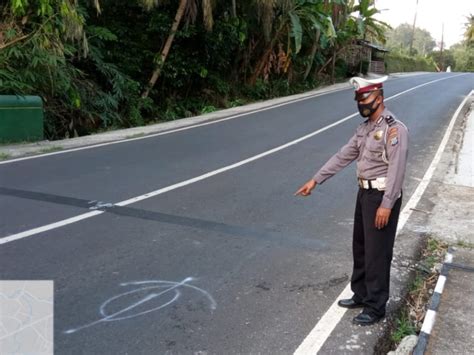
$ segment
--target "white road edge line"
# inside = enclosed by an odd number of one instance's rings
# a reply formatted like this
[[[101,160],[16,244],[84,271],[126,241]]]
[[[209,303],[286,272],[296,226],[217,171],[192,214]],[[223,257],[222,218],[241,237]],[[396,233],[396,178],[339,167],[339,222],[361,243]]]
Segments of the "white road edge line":
[[[321,93],[317,93],[300,98],[291,100],[281,103],[259,109],[257,109],[223,118],[208,121],[196,124],[191,124],[187,126],[156,133],[150,134],[140,137],[120,139],[115,141],[96,144],[53,152],[18,158],[4,161],[0,161],[0,165],[26,160],[73,152],[76,151],[91,149],[99,147],[146,139],[150,138],[174,133],[204,126],[213,124],[260,112],[269,110],[294,103],[341,91],[350,89],[350,87],[346,88],[336,89]]]
[[[117,206],[124,206],[153,197],[205,179],[238,167],[259,159],[284,149],[301,142],[344,122],[358,115],[358,113],[354,113],[333,123],[304,136],[290,142],[254,156],[233,164],[221,168],[199,176],[159,189],[133,198],[116,203]],[[50,230],[74,223],[78,221],[102,214],[104,211],[93,211],[40,227],[0,238],[0,245],[27,237]],[[434,80],[414,87],[401,92],[385,100],[387,101],[403,94],[432,83],[457,77],[465,74],[452,76]]]
[[[291,99],[285,102],[266,107],[245,112],[227,117],[208,121],[196,124],[191,124],[181,128],[171,129],[167,131],[150,134],[148,134],[142,137],[128,138],[121,139],[114,141],[95,144],[53,152],[35,155],[0,161],[0,165],[12,163],[27,160],[62,154],[105,146],[140,140],[170,134],[177,132],[191,129],[213,124],[256,113],[272,109],[302,101],[337,92],[352,89],[349,85],[347,88],[343,88],[335,89],[324,92],[320,92],[308,95],[304,97],[295,99]],[[427,73],[415,75],[415,76],[426,75]],[[444,79],[452,78],[456,76],[452,76]],[[400,79],[399,77],[394,80]]]
[[[352,297],[352,293],[350,290],[350,282],[333,303],[328,310],[318,322],[313,329],[303,341],[293,354],[298,355],[317,354],[345,313],[347,309],[336,306],[339,299]],[[474,89],[466,96],[453,115],[443,138],[431,163],[410,199],[407,203],[400,215],[399,221],[397,229],[397,234],[402,230],[412,212],[412,209],[415,208],[429,183],[437,165],[438,164],[449,138],[455,122],[462,108],[471,95],[474,93]]]

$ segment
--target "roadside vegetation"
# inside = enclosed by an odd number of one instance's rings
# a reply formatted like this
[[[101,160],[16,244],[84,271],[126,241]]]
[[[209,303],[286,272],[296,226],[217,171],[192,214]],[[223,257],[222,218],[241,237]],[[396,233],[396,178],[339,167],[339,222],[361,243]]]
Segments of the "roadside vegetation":
[[[348,65],[341,54],[348,45],[360,39],[384,45],[390,27],[375,18],[378,11],[372,0],[175,0],[8,0],[0,3],[0,95],[40,95],[45,105],[45,137],[51,140],[83,135],[117,128],[138,126],[202,114],[259,100],[306,91],[324,83],[333,82],[357,73],[363,65]],[[388,70],[423,70],[394,56],[396,64]]]
[[[445,71],[449,66],[452,71],[466,72],[470,72],[474,71],[474,15],[467,16],[464,25],[465,30],[464,35],[464,40],[454,45],[447,49],[435,40],[429,32],[423,29],[405,23],[387,31],[386,36],[387,40],[385,46],[390,52],[387,56],[387,71],[392,72],[415,71]]]
[[[391,322],[391,326],[389,332],[389,336],[379,345],[379,349],[385,353],[396,348],[403,338],[409,335],[419,335],[430,301],[432,295],[437,282],[448,246],[447,244],[429,236],[426,243],[421,253],[419,262],[416,264],[414,277],[412,281],[408,286],[406,295],[397,315]]]

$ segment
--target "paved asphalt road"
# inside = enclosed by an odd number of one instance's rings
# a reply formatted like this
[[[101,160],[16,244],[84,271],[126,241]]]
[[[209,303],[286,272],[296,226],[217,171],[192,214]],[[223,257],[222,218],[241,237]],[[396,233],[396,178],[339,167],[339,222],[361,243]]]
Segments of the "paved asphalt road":
[[[351,270],[351,235],[353,208],[356,192],[354,164],[317,189],[310,198],[295,198],[292,193],[350,138],[361,119],[357,116],[293,146],[223,173],[127,206],[111,208],[99,216],[0,245],[0,280],[55,280],[55,349],[58,354],[86,354],[189,353],[203,351],[210,353],[293,353],[348,282]],[[352,90],[348,89],[222,122],[147,139],[0,165],[0,238],[88,212],[91,200],[115,203],[189,179],[237,162],[286,143],[324,127],[356,111]],[[388,101],[387,106],[409,127],[411,140],[405,191],[405,203],[430,163],[451,116],[466,94],[473,90],[474,74],[444,73],[395,78],[385,84],[385,98],[424,83],[443,78],[447,79],[421,87]]]

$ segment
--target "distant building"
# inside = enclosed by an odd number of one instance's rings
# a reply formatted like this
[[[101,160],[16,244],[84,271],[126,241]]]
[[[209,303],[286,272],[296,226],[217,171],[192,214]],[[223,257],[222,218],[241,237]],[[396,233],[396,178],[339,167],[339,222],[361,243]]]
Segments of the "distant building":
[[[385,74],[385,55],[389,50],[381,46],[368,42],[369,41],[359,39],[347,46],[343,51],[340,56],[344,59],[348,66],[349,70],[353,73],[365,72],[379,74]]]

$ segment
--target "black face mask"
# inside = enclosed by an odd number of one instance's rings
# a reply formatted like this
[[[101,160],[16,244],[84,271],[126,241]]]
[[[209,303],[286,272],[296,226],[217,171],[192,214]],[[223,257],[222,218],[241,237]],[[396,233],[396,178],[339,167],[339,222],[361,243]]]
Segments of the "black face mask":
[[[374,107],[376,108],[372,107],[375,101],[377,100],[378,96],[376,96],[371,102],[364,104],[358,102],[358,108],[361,116],[364,117],[368,117],[374,113],[378,108],[380,104],[380,103]]]

